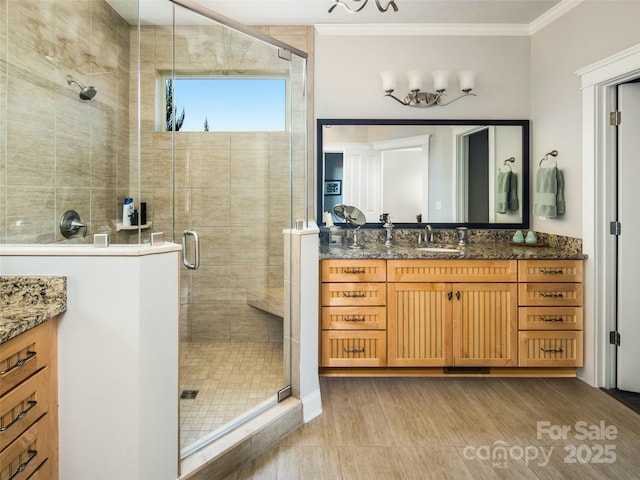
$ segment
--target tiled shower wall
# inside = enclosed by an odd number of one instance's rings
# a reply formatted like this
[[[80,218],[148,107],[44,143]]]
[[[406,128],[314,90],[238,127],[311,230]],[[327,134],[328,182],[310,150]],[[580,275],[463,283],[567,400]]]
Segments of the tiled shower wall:
[[[117,198],[129,189],[129,179],[129,26],[104,1],[34,0],[0,0],[0,243],[47,243],[63,240],[58,228],[60,215],[68,209],[76,210],[92,232],[112,225],[118,210]],[[84,84],[96,86],[98,92],[92,101],[83,101],[78,98],[79,89],[66,83],[67,74]]]
[[[290,147],[294,157],[294,218],[304,218],[305,195],[304,166],[307,160],[305,138],[304,105],[294,101],[294,142],[291,148],[288,132],[175,132],[176,235],[188,228],[199,232],[201,248],[201,267],[195,271],[182,270],[182,291],[181,340],[205,342],[283,342],[283,320],[247,305],[247,290],[283,286],[284,267],[283,229],[290,227]],[[172,232],[172,133],[162,132],[163,110],[156,107],[156,94],[163,88],[158,75],[172,71],[172,31],[165,27],[143,27],[141,34],[142,201],[146,201],[153,217],[155,231]],[[178,73],[203,72],[238,74],[285,72],[290,65],[278,57],[276,48],[221,26],[177,26],[176,31],[176,51],[175,68]],[[301,50],[310,52],[313,39],[313,29],[305,27],[264,27],[262,32],[278,37]],[[299,73],[292,84],[297,98],[301,98],[305,79]]]

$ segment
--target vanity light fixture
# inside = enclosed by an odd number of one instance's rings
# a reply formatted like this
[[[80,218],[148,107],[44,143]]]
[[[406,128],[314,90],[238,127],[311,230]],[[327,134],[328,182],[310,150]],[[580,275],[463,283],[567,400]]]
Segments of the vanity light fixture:
[[[349,5],[342,0],[332,0],[333,4],[328,11],[330,13],[339,5],[343,7],[350,13],[356,13],[361,11],[365,7],[369,0],[351,0],[354,2],[363,2],[360,6],[356,8],[350,8]],[[394,0],[389,0],[384,8],[379,0],[375,0],[376,6],[380,12],[385,12],[391,7],[395,13],[399,10]]]
[[[462,94],[448,102],[444,102],[445,92],[448,87],[448,80],[449,72],[444,70],[434,71],[432,75],[434,82],[434,89],[436,93],[422,91],[423,85],[423,80],[422,73],[416,70],[408,71],[409,92],[406,97],[402,100],[392,94],[396,88],[396,72],[392,71],[385,71],[380,74],[382,81],[385,95],[392,98],[405,106],[417,107],[422,108],[436,106],[443,106],[448,105],[464,97],[471,96],[476,96],[476,94],[471,92],[474,87],[474,78],[475,72],[472,70],[466,70],[458,72],[459,86]]]

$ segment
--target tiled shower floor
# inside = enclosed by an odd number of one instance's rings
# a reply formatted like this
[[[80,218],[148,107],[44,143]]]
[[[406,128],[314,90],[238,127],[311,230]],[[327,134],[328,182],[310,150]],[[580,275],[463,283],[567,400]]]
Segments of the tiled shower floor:
[[[181,449],[222,426],[266,400],[274,396],[283,385],[283,343],[218,343],[182,342],[180,346],[180,392],[187,390],[199,390],[195,399],[180,399],[180,438]]]

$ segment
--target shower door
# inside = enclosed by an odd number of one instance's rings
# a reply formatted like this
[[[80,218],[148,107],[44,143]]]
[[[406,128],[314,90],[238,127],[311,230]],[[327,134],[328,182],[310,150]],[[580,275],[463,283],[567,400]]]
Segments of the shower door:
[[[193,267],[181,269],[180,367],[181,455],[185,456],[267,408],[290,393],[290,341],[284,294],[285,269],[283,232],[306,212],[306,110],[305,83],[306,59],[279,45],[274,45],[177,6],[172,30],[160,28],[155,32],[155,71],[169,73],[160,79],[161,88],[171,100],[166,120],[172,137],[174,239],[179,242],[184,231],[196,232],[199,248],[199,268],[195,269],[195,241],[186,239],[186,259]],[[165,54],[173,61],[169,71],[159,64]],[[213,100],[221,88],[223,97],[231,106]],[[243,98],[229,102],[234,90],[240,90]],[[259,117],[272,114],[277,118],[259,123]],[[160,45],[173,45],[173,52],[162,52]],[[248,103],[243,102],[253,94],[257,95]],[[161,159],[167,152],[156,152]],[[195,124],[187,124],[196,116]]]

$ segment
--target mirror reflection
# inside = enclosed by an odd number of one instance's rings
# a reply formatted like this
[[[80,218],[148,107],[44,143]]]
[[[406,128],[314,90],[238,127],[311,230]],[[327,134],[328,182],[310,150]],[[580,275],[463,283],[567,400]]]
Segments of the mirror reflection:
[[[450,224],[492,228],[528,228],[528,129],[528,121],[497,121],[369,120],[322,120],[318,121],[318,218],[323,218],[323,212],[333,212],[336,204],[356,205],[370,221],[376,221],[387,213],[394,224]],[[333,223],[344,224],[345,220],[333,214]],[[367,226],[380,226],[377,222]]]

